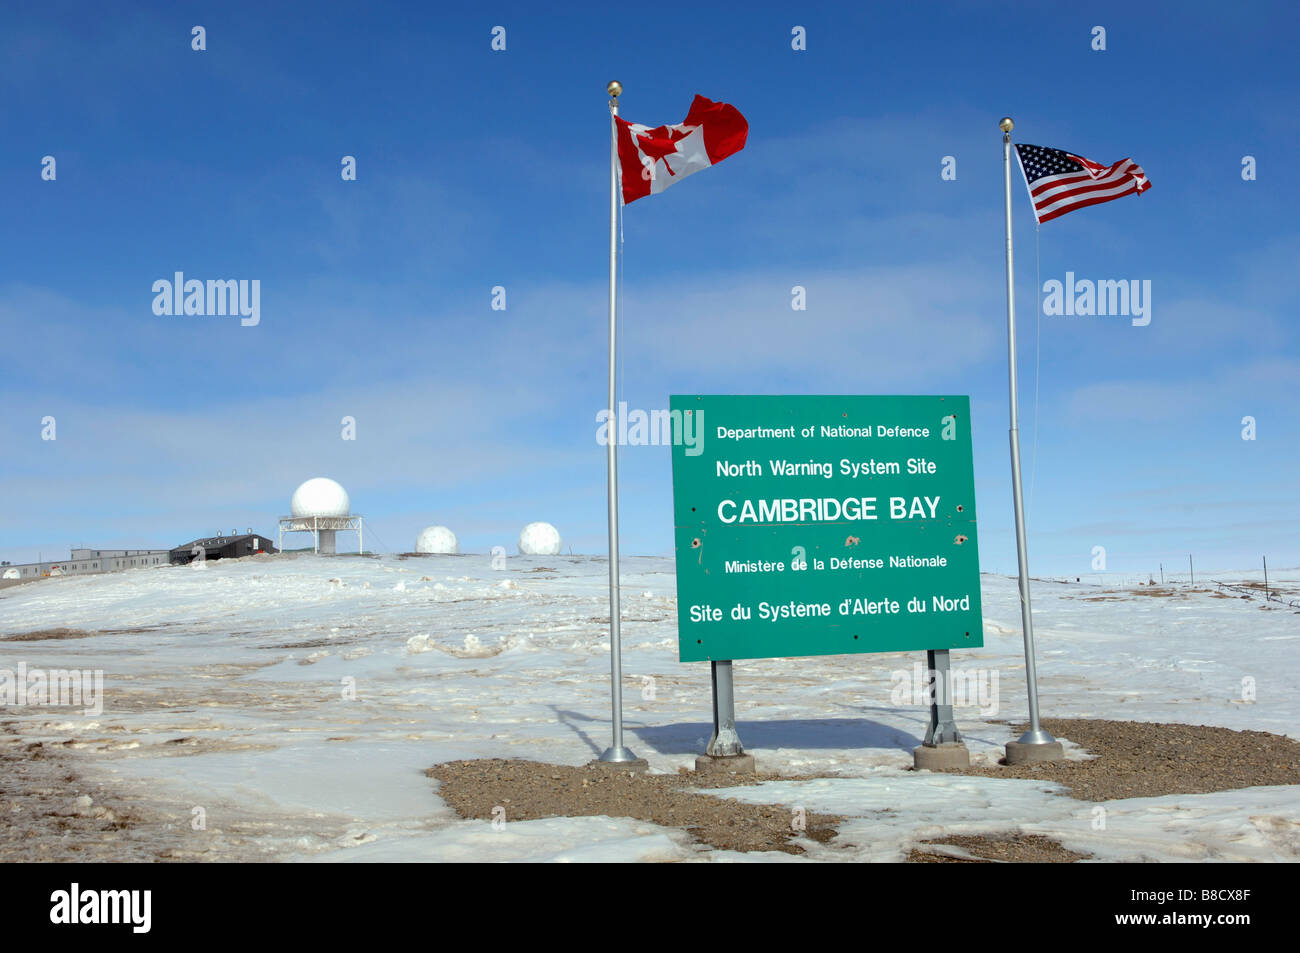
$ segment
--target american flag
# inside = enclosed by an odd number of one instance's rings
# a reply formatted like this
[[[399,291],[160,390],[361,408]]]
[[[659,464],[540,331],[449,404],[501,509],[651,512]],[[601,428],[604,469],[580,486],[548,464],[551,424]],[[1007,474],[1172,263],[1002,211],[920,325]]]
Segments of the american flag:
[[[1130,194],[1138,194],[1152,187],[1141,168],[1128,157],[1108,167],[1083,157],[1060,150],[1027,144],[1016,144],[1017,153],[1038,222],[1042,223],[1082,207],[1102,203]]]

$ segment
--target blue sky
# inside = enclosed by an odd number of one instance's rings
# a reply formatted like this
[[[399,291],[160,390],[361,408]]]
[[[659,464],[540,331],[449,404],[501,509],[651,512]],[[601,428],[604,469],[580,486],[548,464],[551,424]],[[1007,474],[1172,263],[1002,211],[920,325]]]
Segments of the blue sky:
[[[1112,571],[1155,572],[1158,563],[1230,567],[1300,565],[1293,479],[1298,460],[1297,190],[1290,168],[1300,136],[1293,44],[1300,18],[1294,4],[1094,4],[1055,9],[1038,3],[744,4],[731,9],[488,5],[460,14],[430,4],[219,4],[51,4],[0,12],[0,198],[5,212],[0,275],[0,554],[15,562],[74,546],[166,546],[233,526],[271,533],[299,481],[324,474],[346,485],[374,548],[403,552],[427,523],[452,526],[469,552],[509,546],[528,520],[550,519],[577,553],[604,551],[604,459],[594,417],[605,401],[608,79],[624,82],[623,116],[647,124],[681,121],[695,92],[737,105],[751,123],[747,149],[686,183],[626,209],[622,396],[634,408],[666,407],[669,393],[970,393],[983,568],[1014,571],[1007,426],[1000,115],[1016,117],[1016,140],[1142,163],[1153,189],[1035,227],[1022,182],[1014,181],[1024,460],[1033,570],[1083,574],[1100,544]],[[621,455],[624,552],[671,554],[671,470],[667,447],[627,447]],[[1037,317],[1036,280],[1080,277],[1152,281],[1152,324],[1108,317]],[[189,277],[259,279],[262,323],[242,328],[237,318],[154,316],[152,283],[179,270]],[[357,182],[340,180],[341,156],[357,157]],[[808,311],[790,311],[792,286],[807,288]],[[207,51],[190,49],[193,25],[206,27]],[[1257,157],[1258,180],[1242,181],[1244,155]],[[344,415],[356,417],[357,440],[339,438]],[[791,50],[793,26],[807,28],[807,50]],[[1107,28],[1107,50],[1091,50],[1093,26]],[[945,155],[957,158],[957,180],[940,180]],[[1240,439],[1245,415],[1257,418],[1257,440]],[[495,285],[506,287],[507,310],[490,310]],[[506,51],[489,48],[495,25],[506,27]],[[45,415],[57,419],[57,440],[40,439]],[[41,179],[43,156],[56,157],[56,180]]]

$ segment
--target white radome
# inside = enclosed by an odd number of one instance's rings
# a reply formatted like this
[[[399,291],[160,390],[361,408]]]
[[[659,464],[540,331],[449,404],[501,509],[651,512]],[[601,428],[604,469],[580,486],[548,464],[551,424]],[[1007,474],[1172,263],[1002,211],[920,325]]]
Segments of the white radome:
[[[562,540],[558,531],[553,525],[545,522],[532,522],[524,527],[519,537],[518,546],[520,553],[524,555],[555,555],[560,553]]]
[[[457,536],[448,528],[443,526],[430,526],[421,531],[416,541],[415,552],[423,554],[455,554],[459,553]]]
[[[350,502],[348,494],[340,484],[331,479],[319,477],[305,481],[295,491],[291,500],[291,516],[296,517],[344,517],[350,515]]]

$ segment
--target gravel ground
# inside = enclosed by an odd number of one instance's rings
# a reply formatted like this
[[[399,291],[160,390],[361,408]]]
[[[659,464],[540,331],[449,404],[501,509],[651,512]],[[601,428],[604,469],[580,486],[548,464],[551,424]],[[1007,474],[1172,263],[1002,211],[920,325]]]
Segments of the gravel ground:
[[[1300,784],[1300,741],[1259,731],[1237,731],[1217,727],[1085,719],[1050,719],[1042,723],[1054,736],[1072,741],[1096,757],[1091,760],[961,769],[950,773],[1047,780],[1061,783],[1078,800],[1099,801],[1178,794],[1195,794],[1260,786]],[[1027,724],[1015,728],[1016,732],[1027,730]]]
[[[1039,835],[1010,832],[1000,835],[955,835],[924,841],[909,852],[908,863],[969,863],[992,862],[1068,863],[1086,859],[1091,855],[1081,854],[1067,850],[1051,838]]]
[[[464,818],[492,819],[494,809],[503,809],[506,821],[549,817],[602,815],[635,818],[685,830],[700,842],[721,849],[802,851],[797,839],[803,835],[823,843],[833,838],[838,817],[809,814],[806,833],[793,831],[788,807],[745,804],[690,792],[688,788],[715,788],[780,778],[760,773],[749,779],[700,777],[684,770],[678,775],[643,775],[525,761],[475,760],[450,762],[429,769],[428,775],[442,782],[438,794]],[[1044,721],[1044,726],[1059,738],[1069,739],[1094,756],[1091,760],[964,769],[950,773],[1057,781],[1068,788],[1074,798],[1089,801],[1209,792],[1265,785],[1300,784],[1300,741],[1267,733],[1188,725],[1076,719]],[[954,835],[921,842],[909,853],[910,862],[1075,862],[1088,856],[1071,852],[1050,838],[1010,831],[988,835]]]
[[[701,777],[684,770],[676,775],[633,775],[604,768],[560,766],[526,761],[478,760],[438,764],[426,773],[441,782],[437,793],[464,818],[494,819],[494,808],[503,808],[505,821],[561,816],[626,816],[684,830],[701,844],[725,850],[803,852],[806,841],[830,842],[841,817],[809,813],[797,831],[794,812],[787,806],[746,804],[698,793],[690,789],[731,787],[784,778],[762,773],[749,777]],[[279,849],[260,840],[269,822],[261,817],[232,818],[203,832],[191,831],[187,816],[175,816],[175,807],[88,783],[78,772],[78,760],[58,744],[25,743],[16,735],[17,723],[0,722],[0,861],[129,861],[278,859]],[[1200,726],[1097,720],[1048,720],[1044,724],[1053,734],[1077,743],[1095,757],[1091,760],[1031,765],[972,768],[955,773],[1049,780],[1061,783],[1077,799],[1087,801],[1209,792],[1265,785],[1300,784],[1300,741],[1267,733]],[[986,835],[951,835],[918,843],[908,859],[915,862],[1066,862],[1083,859],[1046,837],[1011,831]],[[275,825],[292,828],[291,818],[279,818]]]
[[[602,767],[573,767],[518,760],[485,759],[442,763],[426,772],[441,783],[437,794],[464,818],[492,819],[504,813],[505,822],[563,816],[593,816],[628,817],[684,830],[698,841],[718,849],[741,851],[780,851],[795,854],[805,851],[798,841],[804,837],[824,843],[833,837],[840,817],[809,813],[803,819],[806,830],[795,830],[795,813],[785,806],[746,804],[686,790],[690,788],[732,787],[776,778],[760,774],[743,779],[736,777],[708,778],[684,771],[676,775],[635,774]]]

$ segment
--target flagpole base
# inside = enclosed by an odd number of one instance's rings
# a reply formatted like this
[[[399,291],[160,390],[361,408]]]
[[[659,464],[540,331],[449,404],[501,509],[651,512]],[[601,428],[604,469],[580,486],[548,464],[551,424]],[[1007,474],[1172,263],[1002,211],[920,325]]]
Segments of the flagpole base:
[[[1005,764],[1012,765],[1057,761],[1065,760],[1062,742],[1054,739],[1047,731],[1041,730],[1037,732],[1026,732],[1019,741],[1009,742],[1005,748],[1006,753]]]
[[[1040,729],[1027,731],[1018,739],[1017,743],[1021,745],[1050,745],[1058,742],[1046,729],[1038,728]]]
[[[640,760],[631,750],[626,747],[610,747],[603,752],[599,759],[600,763],[616,763],[620,764],[639,761]]]
[[[628,748],[610,748],[603,753],[600,759],[589,762],[587,768],[606,771],[625,771],[643,775],[649,771],[648,761],[636,757]],[[614,756],[619,752],[623,756]]]

